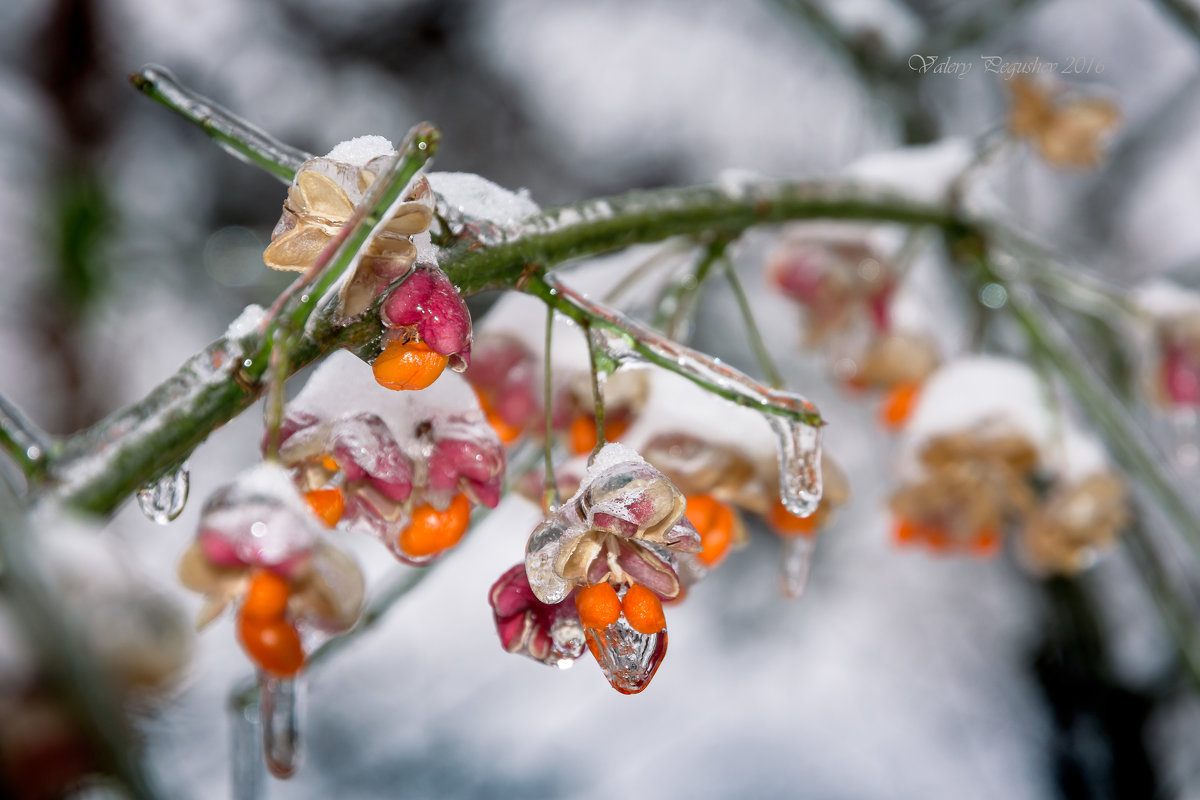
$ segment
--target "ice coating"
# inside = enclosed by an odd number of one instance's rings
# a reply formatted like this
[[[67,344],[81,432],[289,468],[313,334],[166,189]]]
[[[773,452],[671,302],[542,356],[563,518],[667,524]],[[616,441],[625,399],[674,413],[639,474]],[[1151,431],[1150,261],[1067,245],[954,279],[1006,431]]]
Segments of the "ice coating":
[[[188,496],[189,486],[189,471],[186,462],[139,489],[137,493],[137,498],[140,509],[148,518],[160,525],[165,525],[177,518],[183,511]]]
[[[197,538],[201,551],[216,566],[230,568],[257,566],[273,570],[286,577],[300,568],[311,554],[320,537],[320,528],[295,489],[287,470],[277,464],[263,463],[242,474],[231,483],[216,491],[207,502],[202,512]]]
[[[461,215],[487,221],[502,228],[509,228],[524,219],[538,213],[541,208],[523,192],[512,192],[476,174],[466,173],[434,172],[428,176],[434,190],[450,208],[454,209]]]
[[[641,583],[668,600],[679,593],[679,581],[675,566],[675,553],[700,551],[699,535],[683,516],[685,502],[681,493],[665,476],[623,445],[609,443],[596,456],[574,496],[567,500],[532,533],[527,543],[525,567],[531,589],[539,600],[550,605],[561,602],[575,586],[608,582],[616,584]]]
[[[561,668],[568,666],[582,654],[584,646],[584,635],[573,603],[568,599],[557,604],[545,604],[534,595],[525,573],[525,565],[521,563],[506,571],[490,590],[489,599],[501,644],[508,652],[521,654],[543,663]]]
[[[648,635],[635,630],[622,618],[606,628],[601,629],[589,628],[585,629],[589,646],[607,680],[615,689],[623,694],[635,694],[644,690],[649,684],[666,654],[668,639],[666,630]]]
[[[296,678],[279,678],[260,675],[260,697],[259,702],[263,736],[263,755],[268,769],[275,778],[284,779],[291,777],[299,767],[301,738],[300,699],[302,685]]]
[[[801,422],[771,416],[770,423],[778,438],[780,499],[789,512],[798,517],[808,517],[816,511],[822,496],[822,482],[820,429]]]

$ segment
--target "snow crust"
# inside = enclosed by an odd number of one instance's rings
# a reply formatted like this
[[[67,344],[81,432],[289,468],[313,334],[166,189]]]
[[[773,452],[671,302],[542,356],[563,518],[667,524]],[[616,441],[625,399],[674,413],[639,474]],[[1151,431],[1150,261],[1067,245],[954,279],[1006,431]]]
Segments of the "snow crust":
[[[395,152],[392,142],[384,137],[377,135],[364,135],[338,143],[325,157],[331,160],[362,168],[371,160],[380,156],[391,155]]]

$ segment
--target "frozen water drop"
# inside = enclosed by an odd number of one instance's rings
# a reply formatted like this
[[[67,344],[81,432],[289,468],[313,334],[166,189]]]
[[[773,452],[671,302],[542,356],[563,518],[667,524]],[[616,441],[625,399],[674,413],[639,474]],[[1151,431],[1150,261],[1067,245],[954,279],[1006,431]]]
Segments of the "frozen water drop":
[[[189,488],[189,475],[188,466],[186,461],[176,469],[147,484],[138,490],[137,497],[140,508],[147,517],[158,524],[165,525],[177,518],[183,510],[187,499]]]
[[[770,416],[769,421],[778,439],[780,498],[789,512],[800,517],[806,517],[815,512],[822,496],[820,429],[796,420],[786,419],[776,416]]]
[[[666,629],[648,636],[631,628],[623,617],[604,629],[586,628],[586,635],[590,646],[606,678],[615,690],[624,694],[637,694],[648,686],[666,654],[668,639]]]
[[[554,660],[554,664],[560,669],[569,669],[582,654],[585,646],[585,637],[583,628],[577,619],[570,615],[561,615],[554,623],[551,629],[551,655]]]
[[[260,679],[260,705],[264,759],[268,769],[274,777],[282,779],[290,778],[299,766],[301,732],[299,707],[302,685],[295,679],[278,678],[262,675]]]
[[[798,599],[806,589],[816,542],[816,536],[797,536],[782,541],[784,549],[781,576],[781,591],[787,599]]]
[[[231,767],[232,795],[235,800],[258,800],[263,794],[264,773],[261,746],[260,724],[257,707],[253,704],[235,705],[231,708]]]

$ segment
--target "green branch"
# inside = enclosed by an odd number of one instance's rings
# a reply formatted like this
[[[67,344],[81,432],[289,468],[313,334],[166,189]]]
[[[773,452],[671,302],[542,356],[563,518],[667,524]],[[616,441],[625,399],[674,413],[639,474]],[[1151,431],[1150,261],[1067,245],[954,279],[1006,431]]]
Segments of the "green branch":
[[[837,182],[748,183],[735,187],[698,187],[639,192],[552,209],[527,220],[497,245],[461,240],[440,255],[440,266],[465,296],[488,288],[517,288],[533,263],[552,268],[567,260],[598,255],[638,244],[659,242],[674,236],[733,236],[752,226],[802,219],[848,219],[935,226],[950,234],[970,229],[955,211]],[[36,488],[78,507],[100,513],[110,512],[139,487],[187,457],[208,435],[252,404],[261,394],[271,344],[256,332],[238,340],[220,339],[201,352],[141,401],[66,439]],[[163,73],[148,69],[142,89],[157,88],[170,106],[209,131],[219,131],[225,144],[242,157],[279,175],[288,175],[303,154],[283,147],[194,94],[171,93]],[[350,347],[369,359],[376,354],[382,329],[377,304],[354,323],[340,328],[323,313],[315,314],[289,354],[289,370],[294,372],[336,348]],[[286,312],[294,320],[305,319],[320,298],[319,282]],[[347,233],[339,259],[365,240],[378,212]],[[812,407],[799,406],[782,414],[819,422],[820,417]],[[655,337],[654,333],[626,326],[626,334]],[[566,302],[575,318],[581,310]]]

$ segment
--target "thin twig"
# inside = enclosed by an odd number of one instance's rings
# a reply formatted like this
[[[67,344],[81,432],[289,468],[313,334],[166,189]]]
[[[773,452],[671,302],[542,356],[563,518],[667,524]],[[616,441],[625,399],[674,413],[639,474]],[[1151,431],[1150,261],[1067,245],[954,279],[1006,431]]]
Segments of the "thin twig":
[[[597,434],[597,440],[589,459],[589,464],[606,444],[605,424],[605,409],[601,379],[601,369],[598,363],[598,352],[601,348],[593,338],[590,324],[583,326],[583,332],[587,340],[593,405],[593,412]]]
[[[155,65],[148,65],[138,73],[130,76],[131,83],[140,91],[198,126],[224,149],[239,159],[264,169],[289,184],[301,164],[313,156],[275,139],[265,132],[227,111],[207,98],[180,85],[168,71]]]
[[[553,307],[547,306],[544,345],[543,396],[543,405],[545,425],[543,448],[544,454],[543,508],[548,512],[558,506],[560,501],[553,463],[553,447],[554,439],[552,422],[553,418],[552,355],[552,340],[555,312]]]
[[[526,291],[541,298],[544,302],[581,324],[613,335],[613,341],[606,345],[609,355],[618,361],[632,357],[642,359],[687,378],[705,390],[731,401],[766,414],[799,421],[809,425],[820,426],[825,423],[814,405],[799,395],[779,391],[762,385],[718,360],[668,339],[612,309],[594,302],[549,275],[534,275],[527,282]]]
[[[764,341],[744,289],[731,262],[726,258],[723,263],[723,271],[735,297],[749,339],[759,365],[768,384],[774,389],[784,389],[784,382]]]
[[[655,328],[664,329],[663,323],[669,311],[669,322],[665,327],[665,332],[668,337],[682,342],[690,337],[691,323],[707,280],[713,266],[724,254],[732,239],[728,237],[717,237],[701,253],[691,274],[669,287],[659,300],[653,324]]]
[[[20,469],[28,480],[35,480],[44,470],[53,445],[53,439],[25,416],[23,412],[2,395],[0,395],[0,447]]]

